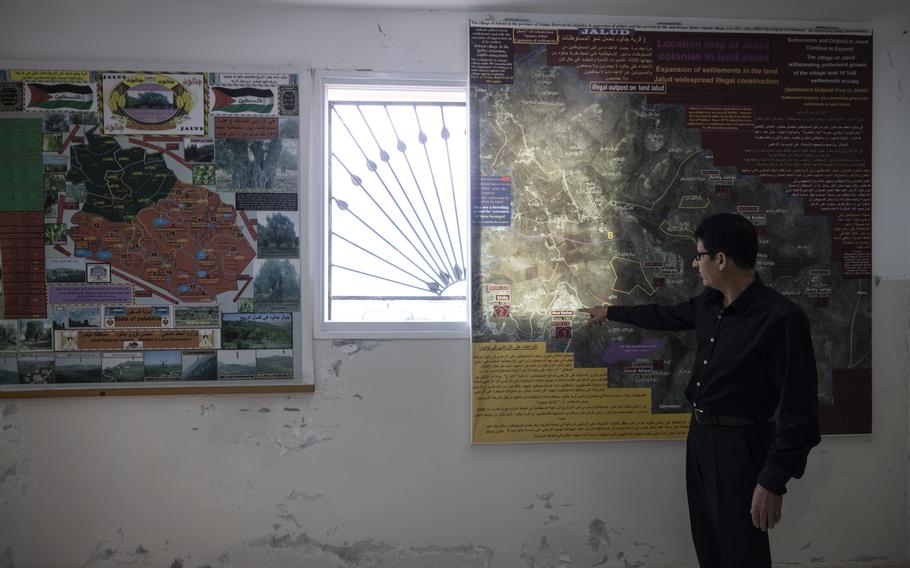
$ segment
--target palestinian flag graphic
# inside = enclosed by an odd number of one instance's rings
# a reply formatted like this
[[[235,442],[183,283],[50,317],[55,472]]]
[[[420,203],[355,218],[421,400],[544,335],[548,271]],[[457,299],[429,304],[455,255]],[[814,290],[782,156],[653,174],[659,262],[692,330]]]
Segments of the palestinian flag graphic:
[[[225,87],[212,87],[214,97],[213,112],[236,114],[242,113],[259,114],[273,114],[275,107],[275,95],[273,90],[268,88],[248,87],[231,88]]]
[[[45,110],[76,110],[85,111],[92,109],[95,98],[95,94],[90,85],[62,83],[56,84],[27,83],[30,94],[30,98],[27,108]]]

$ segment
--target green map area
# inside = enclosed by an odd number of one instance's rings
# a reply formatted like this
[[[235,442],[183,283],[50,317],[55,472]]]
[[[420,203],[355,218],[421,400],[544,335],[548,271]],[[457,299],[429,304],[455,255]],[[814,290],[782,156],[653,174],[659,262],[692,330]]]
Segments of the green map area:
[[[0,119],[0,211],[41,211],[43,207],[42,121],[38,119]]]
[[[112,222],[127,222],[133,219],[139,211],[167,197],[177,180],[176,176],[167,166],[163,156],[159,153],[150,153],[139,147],[125,149],[112,137],[95,135],[96,127],[86,131],[86,144],[72,147],[71,168],[67,179],[74,183],[84,182],[87,190],[85,203],[82,208],[83,212],[101,216]]]

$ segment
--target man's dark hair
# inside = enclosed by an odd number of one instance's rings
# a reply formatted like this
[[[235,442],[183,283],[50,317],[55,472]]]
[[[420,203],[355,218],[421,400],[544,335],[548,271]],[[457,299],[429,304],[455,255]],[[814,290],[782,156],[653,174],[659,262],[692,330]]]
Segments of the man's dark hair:
[[[754,268],[756,261],[758,242],[756,230],[753,224],[743,216],[731,213],[718,213],[703,219],[696,229],[695,237],[701,241],[706,250],[712,257],[719,252],[725,253],[739,267],[745,269]]]

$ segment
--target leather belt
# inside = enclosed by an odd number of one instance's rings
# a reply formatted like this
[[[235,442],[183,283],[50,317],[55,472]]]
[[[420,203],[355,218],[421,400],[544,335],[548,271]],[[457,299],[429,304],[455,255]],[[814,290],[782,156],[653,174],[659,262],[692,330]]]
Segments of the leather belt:
[[[771,418],[761,418],[730,416],[721,416],[709,414],[700,409],[693,409],[693,416],[696,422],[703,425],[712,426],[725,426],[736,427],[766,424],[770,422]]]

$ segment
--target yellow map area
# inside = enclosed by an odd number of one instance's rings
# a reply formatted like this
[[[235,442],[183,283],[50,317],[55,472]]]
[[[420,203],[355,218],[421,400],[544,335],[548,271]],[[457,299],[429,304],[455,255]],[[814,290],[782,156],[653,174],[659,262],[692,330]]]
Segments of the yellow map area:
[[[472,441],[476,443],[540,442],[574,440],[641,439],[679,439],[687,436],[689,414],[651,414],[651,390],[647,388],[609,388],[607,368],[574,368],[574,355],[570,353],[547,353],[545,342],[493,342],[473,344]]]

